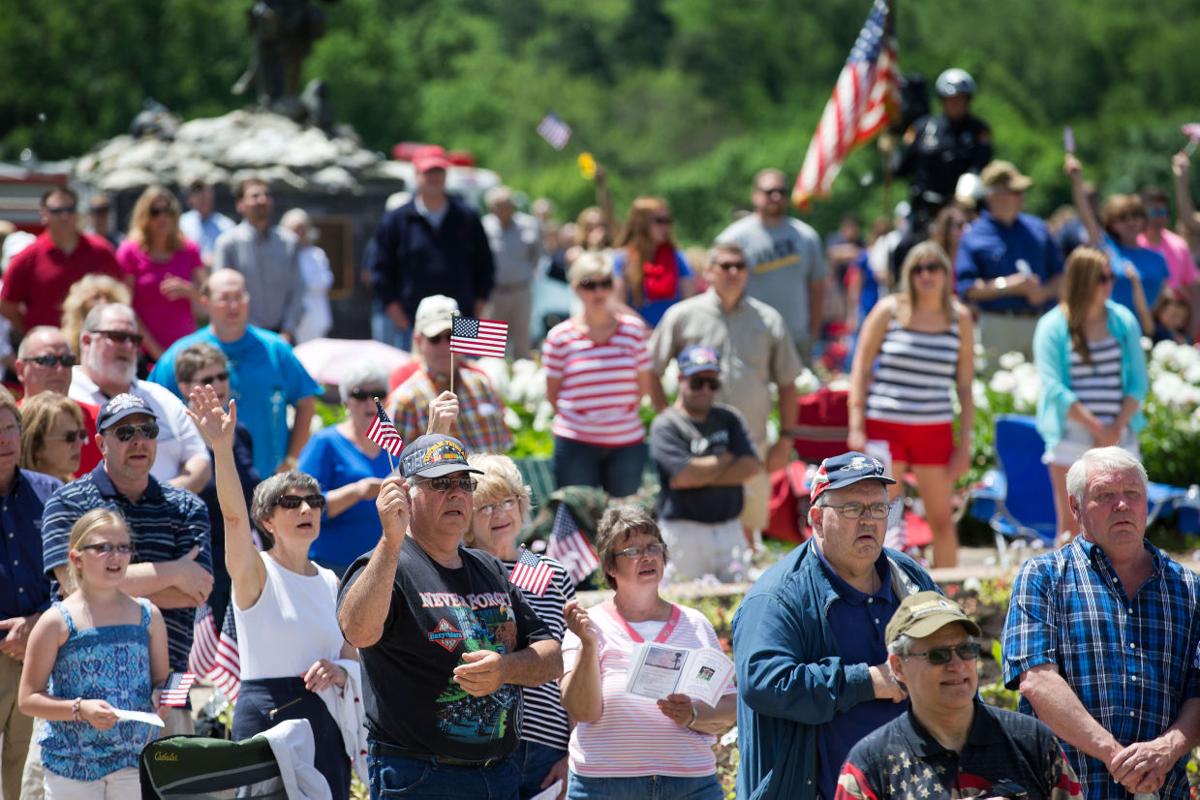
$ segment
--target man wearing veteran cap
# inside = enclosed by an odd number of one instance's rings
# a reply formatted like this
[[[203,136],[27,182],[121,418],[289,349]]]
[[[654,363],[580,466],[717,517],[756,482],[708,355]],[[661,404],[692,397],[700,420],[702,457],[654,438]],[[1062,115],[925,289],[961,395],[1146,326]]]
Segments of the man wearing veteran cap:
[[[1020,798],[1031,800],[1074,800],[1082,797],[1082,789],[1054,734],[1035,718],[986,705],[977,696],[980,627],[954,602],[935,592],[921,592],[904,599],[886,629],[890,670],[909,696],[910,709],[853,747],[838,779],[835,800],[857,800],[917,797],[927,800],[946,800],[968,796]]]
[[[1038,318],[1050,303],[1057,299],[1063,264],[1059,247],[1042,219],[1023,212],[1025,193],[1033,182],[1008,161],[995,160],[985,166],[980,177],[987,194],[987,209],[964,233],[954,257],[958,292],[966,300],[980,309],[981,342],[990,351],[1000,354],[1010,351],[1019,351],[1030,357],[1034,329]]]
[[[743,416],[731,406],[714,402],[721,380],[719,352],[707,345],[692,345],[683,349],[678,356],[680,379],[677,401],[654,419],[650,429],[650,454],[657,467],[661,486],[656,509],[663,537],[673,555],[673,574],[680,579],[698,579],[710,574],[724,581],[735,580],[746,544],[738,517],[743,507],[743,482],[762,472],[762,465],[747,430]]]
[[[449,411],[457,412],[449,430],[473,453],[505,453],[512,445],[511,433],[504,421],[504,406],[485,373],[460,358],[453,361],[453,379],[451,373],[452,360],[449,343],[453,317],[461,312],[454,298],[443,295],[433,295],[422,299],[417,309],[413,328],[414,360],[398,368],[390,377],[394,388],[386,403],[398,431],[405,441],[410,441],[428,430],[435,400]]]
[[[384,532],[376,548],[351,565],[340,594],[338,618],[347,641],[359,648],[366,676],[364,696],[368,722],[370,790],[373,798],[403,790],[407,798],[518,798],[518,770],[508,757],[517,744],[522,708],[519,686],[536,686],[559,677],[563,671],[560,647],[517,588],[509,583],[504,564],[486,552],[463,547],[462,539],[470,524],[475,479],[461,441],[442,434],[430,434],[413,439],[401,453],[400,474],[384,481],[376,502]]]
[[[913,559],[882,547],[889,509],[886,486],[894,482],[880,461],[862,453],[850,452],[824,460],[812,482],[810,518],[812,538],[766,572],[745,596],[733,619],[733,639],[738,689],[738,726],[741,749],[738,796],[755,800],[833,798],[841,766],[852,747],[866,735],[904,712],[905,693],[888,670],[885,629],[901,601],[911,594],[936,588],[929,576]]]
[[[207,599],[213,587],[209,517],[203,502],[193,493],[159,481],[150,473],[156,457],[159,420],[151,405],[140,396],[126,393],[114,396],[104,404],[98,417],[96,439],[104,460],[92,472],[62,487],[46,501],[42,517],[43,559],[46,572],[60,581],[66,594],[74,588],[68,568],[69,534],[76,521],[91,509],[106,508],[120,512],[127,522],[135,552],[120,589],[131,596],[148,598],[162,610],[167,629],[170,666],[174,671],[186,671],[193,635],[194,609]],[[192,732],[192,721],[188,710],[176,709],[167,720],[166,735]]]

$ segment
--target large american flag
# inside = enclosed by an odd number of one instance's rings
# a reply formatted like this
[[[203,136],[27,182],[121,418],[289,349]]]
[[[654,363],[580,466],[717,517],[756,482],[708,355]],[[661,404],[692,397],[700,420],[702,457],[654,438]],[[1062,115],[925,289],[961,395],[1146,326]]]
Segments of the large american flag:
[[[469,355],[488,356],[505,358],[508,323],[503,321],[454,316],[452,320],[450,347],[451,352]]]
[[[584,534],[579,528],[569,507],[561,502],[556,512],[549,541],[547,546],[546,555],[562,564],[576,583],[580,583],[590,576],[600,565],[596,552]]]
[[[375,398],[377,413],[366,433],[366,437],[394,457],[399,457],[403,449],[403,440],[393,423],[384,410],[379,400]]]
[[[894,28],[893,0],[874,0],[872,9],[839,76],[810,144],[792,195],[792,201],[797,207],[806,208],[813,197],[827,195],[848,154],[877,135],[899,112],[899,75]]]
[[[537,131],[541,137],[557,150],[563,150],[570,140],[572,133],[571,127],[551,110],[545,116],[537,127]]]
[[[517,562],[513,567],[509,576],[510,582],[516,586],[537,596],[542,596],[545,592],[554,575],[553,568],[534,553],[522,547]]]

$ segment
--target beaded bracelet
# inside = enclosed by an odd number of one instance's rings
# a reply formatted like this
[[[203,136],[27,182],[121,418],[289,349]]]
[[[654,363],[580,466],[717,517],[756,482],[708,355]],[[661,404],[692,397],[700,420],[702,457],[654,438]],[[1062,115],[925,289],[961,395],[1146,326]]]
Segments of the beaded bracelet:
[[[72,708],[72,716],[74,722],[81,722],[81,706],[82,698],[78,697],[73,701]]]

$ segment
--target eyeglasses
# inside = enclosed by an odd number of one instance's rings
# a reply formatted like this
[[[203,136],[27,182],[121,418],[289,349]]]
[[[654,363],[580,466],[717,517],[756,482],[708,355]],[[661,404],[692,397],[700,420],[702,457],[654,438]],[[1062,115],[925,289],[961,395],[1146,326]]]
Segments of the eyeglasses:
[[[134,436],[139,434],[146,439],[155,440],[159,433],[159,426],[155,421],[135,425],[133,424],[121,425],[104,432],[113,434],[120,442],[128,442],[134,438]]]
[[[484,516],[489,516],[498,510],[505,512],[510,512],[518,506],[518,499],[510,497],[504,501],[482,505],[475,510],[475,513]]]
[[[138,333],[132,333],[123,331],[107,330],[97,330],[91,332],[105,337],[114,342],[121,344],[131,344],[139,347],[143,340],[143,336]]]
[[[1113,282],[1115,279],[1114,273],[1110,272],[1103,272],[1097,278],[1097,282],[1101,285],[1106,285]]]
[[[109,556],[115,553],[124,556],[131,556],[135,553],[135,549],[133,545],[129,543],[114,544],[112,543],[99,543],[82,546],[77,550],[85,551],[89,551],[103,557]]]
[[[349,392],[349,398],[356,401],[360,402],[377,397],[386,396],[387,392],[386,389],[376,388],[357,388]]]
[[[782,187],[771,187],[767,188],[760,188],[759,191],[763,194],[769,196],[778,196],[782,197],[786,194],[786,190]]]
[[[307,503],[311,509],[320,509],[324,507],[326,501],[324,496],[318,493],[307,495],[283,495],[275,500],[275,505],[290,510],[298,509],[302,503]]]
[[[61,216],[72,215],[76,213],[77,209],[77,205],[68,205],[70,206],[50,207],[45,207],[45,211],[48,215],[55,216]]]
[[[432,490],[440,492],[446,492],[456,488],[469,493],[475,491],[478,485],[478,480],[468,477],[462,477],[456,478],[449,476],[443,476],[426,480],[424,483],[429,486]]]
[[[202,385],[207,385],[212,383],[229,381],[230,373],[227,371],[223,371],[207,376],[195,376],[193,380],[194,383]]]
[[[47,438],[53,441],[62,441],[68,444],[72,444],[77,441],[86,442],[88,436],[87,431],[83,429],[68,431],[60,436]]]
[[[728,272],[735,272],[747,269],[747,263],[743,260],[737,260],[735,261],[721,261],[715,262],[715,266]]]
[[[981,649],[980,643],[972,642],[967,642],[951,647],[941,647],[933,648],[924,653],[910,653],[905,658],[909,657],[926,658],[930,665],[948,665],[952,659],[952,654],[956,654],[964,662],[976,660],[979,656]]]
[[[165,215],[173,215],[173,209],[168,206],[158,206],[154,207],[151,207],[148,214],[153,218]]]
[[[935,262],[934,263],[916,264],[911,269],[911,275],[919,275],[927,272],[932,274],[943,270],[943,265]]]
[[[693,376],[689,378],[689,386],[694,391],[699,391],[708,388],[715,392],[721,388],[721,382],[719,378],[706,377],[700,376]]]
[[[669,225],[673,223],[673,218],[668,215],[659,215],[652,218],[652,222],[655,224],[664,225]]]
[[[447,331],[433,336],[427,336],[425,337],[428,342],[433,345],[439,345],[444,342],[449,340],[451,333]]]
[[[613,279],[609,278],[594,280],[583,280],[578,285],[581,290],[587,291],[591,291],[599,289],[606,290],[612,289],[614,284]]]
[[[857,519],[865,515],[872,519],[886,519],[890,511],[890,505],[884,502],[869,504],[865,504],[858,502],[850,502],[837,506],[829,505],[824,507],[838,511],[844,517],[848,519]]]
[[[76,364],[76,357],[72,354],[65,354],[63,355],[48,355],[38,356],[21,359],[22,361],[35,363],[45,368],[52,368],[56,366],[60,366],[64,368],[69,368]]]
[[[640,547],[630,547],[615,552],[615,556],[631,559],[639,558],[643,553],[654,557],[661,556],[665,551],[665,545],[656,542]]]

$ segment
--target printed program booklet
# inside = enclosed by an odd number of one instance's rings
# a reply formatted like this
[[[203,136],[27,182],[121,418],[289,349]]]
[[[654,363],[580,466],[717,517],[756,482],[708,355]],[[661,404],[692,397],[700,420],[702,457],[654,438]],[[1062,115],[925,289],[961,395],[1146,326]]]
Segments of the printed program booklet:
[[[733,678],[734,664],[720,651],[711,647],[692,650],[653,643],[640,643],[635,648],[631,658],[631,665],[626,687],[628,693],[661,700],[673,693],[680,693],[701,700],[714,708]]]

